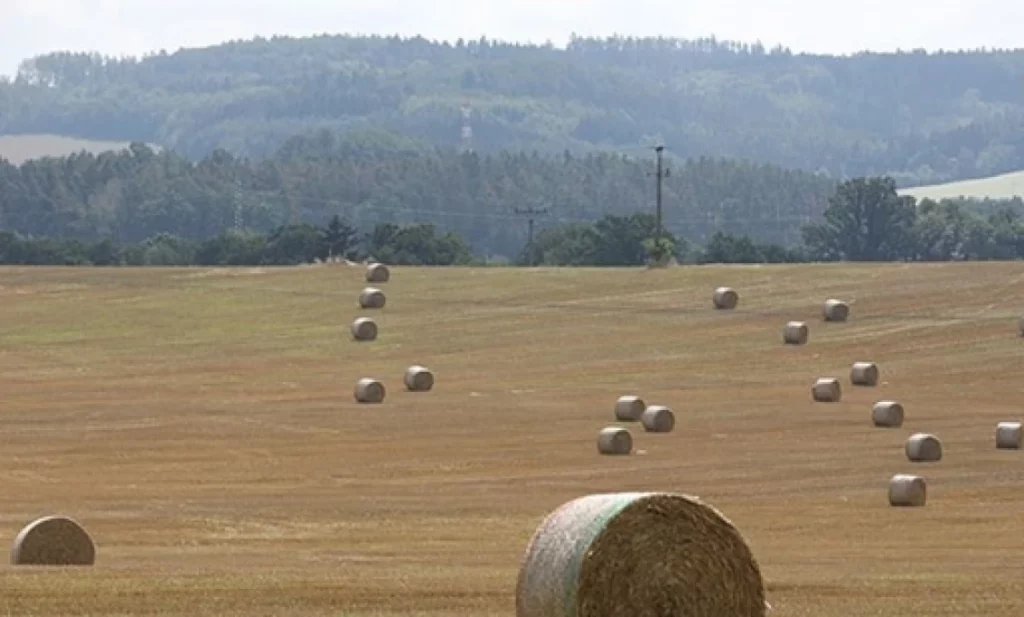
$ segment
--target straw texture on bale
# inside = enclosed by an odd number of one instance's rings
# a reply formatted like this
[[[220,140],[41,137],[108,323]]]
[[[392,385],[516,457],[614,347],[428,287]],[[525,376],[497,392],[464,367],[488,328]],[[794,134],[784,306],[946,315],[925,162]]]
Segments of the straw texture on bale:
[[[839,402],[842,396],[841,387],[839,380],[835,378],[819,378],[812,388],[812,397],[815,402]]]
[[[1018,422],[1001,422],[997,425],[996,434],[996,447],[999,449],[1020,449],[1022,445],[1022,424]]]
[[[942,448],[941,441],[933,435],[922,433],[916,433],[906,440],[905,450],[907,458],[911,461],[918,462],[933,462],[940,461],[942,457]]]
[[[359,300],[360,307],[364,309],[379,309],[384,308],[386,301],[385,294],[380,289],[372,287],[367,287],[360,293]]]
[[[1019,317],[1018,325],[1021,337],[1022,336],[1024,336],[1024,314]]]
[[[386,394],[385,386],[379,381],[371,378],[363,378],[358,381],[354,391],[354,395],[357,402],[362,403],[372,403],[370,404],[382,403]]]
[[[794,345],[803,345],[807,343],[809,336],[809,330],[805,322],[791,321],[784,326],[783,335],[783,340],[785,344]]]
[[[615,420],[623,422],[636,422],[640,420],[646,408],[646,404],[644,400],[637,396],[631,395],[623,395],[616,402],[614,410],[615,414]]]
[[[543,521],[531,539],[519,572],[516,590],[516,617],[623,617],[627,616],[764,617],[767,609],[764,585],[759,565],[741,534],[720,512],[696,498],[672,493],[614,493],[583,496],[560,506]]]
[[[867,386],[871,387],[876,386],[879,380],[879,370],[876,364],[871,362],[855,362],[851,368],[850,380],[853,385],[860,386]]]
[[[927,487],[923,477],[905,474],[896,474],[891,479],[889,485],[889,502],[891,506],[900,507],[920,507],[926,505]]]
[[[647,407],[641,416],[641,422],[645,430],[649,432],[663,433],[670,432],[674,429],[675,422],[674,413],[668,407],[655,405]]]
[[[608,427],[601,430],[598,437],[597,445],[599,454],[612,455],[627,455],[632,452],[633,444],[632,436],[627,429],[620,427]]]
[[[878,401],[873,405],[872,412],[872,421],[874,425],[878,427],[897,428],[902,426],[904,419],[904,409],[902,405],[895,401]]]
[[[36,520],[25,527],[16,537],[12,545],[11,560],[12,565],[88,566],[95,563],[95,546],[87,532],[74,520],[60,516],[50,516]]]
[[[404,384],[409,391],[418,392],[424,392],[432,390],[434,383],[434,376],[432,372],[425,367],[418,365],[413,365],[408,368],[404,375]]]
[[[376,283],[384,283],[389,281],[390,277],[390,271],[386,265],[378,263],[374,263],[367,266],[366,277],[367,282]]]
[[[373,319],[366,317],[362,317],[356,319],[351,326],[351,333],[353,338],[357,341],[372,341],[376,339],[378,334],[378,328],[376,323]]]
[[[713,297],[713,303],[715,308],[721,310],[731,310],[736,308],[739,299],[736,291],[728,287],[720,287],[715,290]]]
[[[832,322],[843,322],[847,321],[849,314],[849,308],[848,304],[836,299],[830,299],[825,302],[823,310],[823,317],[825,321]]]

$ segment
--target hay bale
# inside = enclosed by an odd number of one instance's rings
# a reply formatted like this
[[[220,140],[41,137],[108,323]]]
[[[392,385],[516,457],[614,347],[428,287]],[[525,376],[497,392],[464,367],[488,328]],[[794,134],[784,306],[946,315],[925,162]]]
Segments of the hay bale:
[[[432,372],[425,367],[418,365],[414,365],[407,368],[405,372],[403,380],[407,390],[414,392],[424,392],[432,390],[434,383],[434,376]]]
[[[632,395],[623,395],[616,402],[614,410],[616,420],[623,422],[636,422],[640,420],[646,408],[646,403],[642,398]]]
[[[370,378],[363,378],[358,381],[354,391],[355,400],[360,403],[375,404],[383,403],[386,393],[385,386],[380,381]]]
[[[812,387],[812,399],[816,402],[840,402],[842,393],[839,380],[835,378],[819,378]]]
[[[783,335],[783,340],[784,344],[793,345],[803,345],[807,343],[809,336],[809,330],[805,322],[791,321],[784,326]]]
[[[904,419],[904,409],[902,405],[895,401],[878,401],[873,405],[872,412],[872,422],[877,427],[898,428],[902,426]]]
[[[641,422],[646,431],[651,432],[664,433],[672,431],[675,423],[674,414],[668,407],[662,406],[648,406],[641,416]]]
[[[853,385],[873,387],[876,386],[879,380],[879,371],[877,365],[871,362],[855,362],[851,368],[850,380]]]
[[[890,479],[888,496],[890,505],[896,507],[920,507],[925,505],[927,494],[926,480],[919,476],[904,474],[896,474]]]
[[[997,424],[996,435],[996,445],[997,449],[1020,449],[1022,445],[1022,424],[1019,422],[1001,422]]]
[[[1024,336],[1024,314],[1019,317],[1018,325],[1021,337],[1022,336]]]
[[[715,308],[721,310],[730,310],[735,309],[738,304],[738,294],[732,288],[726,287],[718,287],[713,294],[713,303]]]
[[[905,446],[906,455],[909,460],[915,462],[933,462],[940,461],[942,457],[942,448],[941,441],[933,435],[922,433],[916,433],[907,440]]]
[[[823,320],[829,322],[845,322],[848,318],[850,310],[848,304],[836,299],[828,299],[825,303],[823,309]]]
[[[605,455],[627,455],[632,452],[633,444],[632,436],[627,429],[620,427],[608,427],[603,429],[599,432],[597,444],[598,452]]]
[[[359,306],[363,309],[380,309],[384,307],[386,303],[386,298],[384,293],[380,289],[372,287],[367,287],[360,293],[359,300]]]
[[[359,341],[372,341],[376,339],[378,334],[378,328],[376,323],[372,318],[366,317],[362,317],[356,319],[351,326],[351,333],[354,340]]]
[[[519,571],[516,588],[516,617],[602,617],[670,615],[750,617],[764,617],[767,606],[761,570],[743,536],[719,511],[694,497],[669,493],[614,493],[583,496],[562,505],[545,518],[530,541]]]
[[[11,553],[11,564],[16,565],[83,566],[93,565],[95,561],[95,545],[86,531],[74,520],[61,516],[48,516],[34,521],[21,530],[13,542]]]
[[[389,281],[390,277],[390,271],[386,265],[378,263],[373,263],[368,265],[365,278],[367,282],[374,283],[384,283]]]

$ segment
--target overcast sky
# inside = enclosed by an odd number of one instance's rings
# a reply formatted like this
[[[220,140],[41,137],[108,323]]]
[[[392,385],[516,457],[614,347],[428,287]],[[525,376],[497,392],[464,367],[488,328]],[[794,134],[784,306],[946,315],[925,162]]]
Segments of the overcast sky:
[[[718,38],[752,42],[758,40],[769,46],[782,42],[796,51],[847,53],[867,49],[875,50],[998,47],[1024,47],[1019,25],[1024,22],[1024,2],[1018,0],[411,0],[0,0],[0,74],[13,74],[20,59],[56,50],[97,51],[108,55],[139,54],[153,50],[211,45],[231,38],[249,38],[255,35],[337,33],[422,35],[432,39],[488,38],[564,44],[572,32],[584,35],[660,35],[690,38],[714,34]]]

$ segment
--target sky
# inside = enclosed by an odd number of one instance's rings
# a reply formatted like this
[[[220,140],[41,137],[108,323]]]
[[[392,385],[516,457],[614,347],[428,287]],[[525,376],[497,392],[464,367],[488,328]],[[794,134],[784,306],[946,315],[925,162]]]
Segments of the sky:
[[[0,0],[0,75],[13,75],[21,59],[58,50],[97,51],[106,55],[140,55],[144,52],[213,45],[226,40],[279,34],[297,36],[326,33],[419,35],[440,40],[487,38],[564,45],[571,34],[602,36],[614,34],[692,38],[714,35],[720,39],[785,45],[796,51],[843,54],[864,50],[886,51],[919,48],[927,50],[990,47],[1024,47],[1019,25],[1024,22],[1024,2],[1017,0],[427,0]]]

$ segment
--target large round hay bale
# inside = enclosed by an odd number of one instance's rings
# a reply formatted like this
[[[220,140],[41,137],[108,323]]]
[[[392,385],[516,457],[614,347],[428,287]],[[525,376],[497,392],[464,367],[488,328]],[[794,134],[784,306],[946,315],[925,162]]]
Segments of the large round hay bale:
[[[1022,424],[1019,422],[1001,422],[997,424],[996,435],[996,445],[997,449],[1021,449],[1022,443]]]
[[[669,407],[657,405],[647,407],[641,416],[641,422],[644,428],[648,432],[665,433],[670,432],[674,429],[675,421],[674,414]]]
[[[835,378],[819,378],[812,387],[812,399],[816,402],[840,402],[842,394],[839,380]]]
[[[385,386],[380,381],[370,378],[363,378],[358,381],[354,390],[354,396],[356,401],[360,403],[377,404],[383,402],[386,394]]]
[[[809,336],[809,330],[805,322],[792,321],[787,323],[783,330],[783,343],[790,345],[803,345],[807,343]]]
[[[382,290],[372,287],[367,287],[360,293],[359,300],[359,307],[365,309],[380,309],[384,307],[386,303],[386,297]]]
[[[425,367],[418,365],[414,365],[407,368],[405,372],[403,380],[407,390],[414,392],[424,392],[432,390],[434,383],[434,376],[432,372]]]
[[[823,309],[823,320],[830,322],[843,322],[847,321],[850,310],[848,304],[842,301],[835,299],[828,299],[825,303]]]
[[[87,566],[95,563],[95,546],[87,532],[75,521],[69,518],[60,516],[49,516],[34,521],[21,530],[13,542],[11,554],[11,564],[16,565]]]
[[[516,617],[608,617],[637,616],[764,617],[767,607],[762,574],[749,546],[734,525],[714,508],[693,497],[668,493],[615,493],[584,496],[564,504],[546,517],[532,537],[521,565],[516,588]]]
[[[723,310],[730,310],[735,309],[738,304],[738,295],[736,291],[728,287],[718,287],[713,294],[713,304],[716,309]]]
[[[372,318],[366,317],[362,317],[355,319],[351,326],[351,333],[354,340],[359,341],[372,341],[376,339],[378,335],[378,327],[376,323]]]
[[[896,507],[920,507],[926,505],[927,487],[923,477],[905,474],[896,474],[890,479],[888,496],[890,505]]]
[[[850,379],[852,384],[858,386],[867,386],[872,387],[876,386],[879,380],[879,370],[876,364],[871,362],[855,362],[851,368]]]
[[[915,462],[933,462],[940,461],[942,457],[942,445],[940,440],[932,434],[916,433],[907,440],[905,446],[906,455],[909,460]]]
[[[598,452],[605,455],[627,455],[632,452],[633,444],[632,436],[627,429],[620,427],[606,427],[599,432],[597,444]]]
[[[873,405],[872,412],[872,422],[876,427],[897,428],[902,426],[904,419],[904,409],[902,405],[895,401],[878,401]]]
[[[614,408],[615,420],[623,422],[636,422],[640,420],[646,408],[646,402],[641,398],[634,395],[624,395],[617,400]]]
[[[389,281],[390,277],[390,271],[386,265],[378,263],[373,263],[368,265],[365,278],[367,282],[374,283],[384,283]]]

